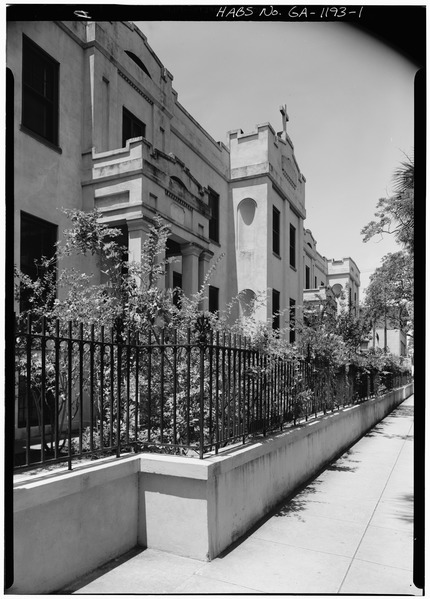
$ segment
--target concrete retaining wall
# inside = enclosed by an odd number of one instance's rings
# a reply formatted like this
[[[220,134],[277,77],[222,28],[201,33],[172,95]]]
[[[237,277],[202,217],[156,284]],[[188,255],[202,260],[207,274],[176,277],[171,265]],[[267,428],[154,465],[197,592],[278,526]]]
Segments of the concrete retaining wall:
[[[221,455],[210,457],[204,460],[157,455],[137,455],[34,482],[18,483],[14,493],[14,585],[8,592],[16,594],[44,594],[60,589],[98,566],[138,545],[149,547],[203,560],[212,559],[241,536],[280,501],[292,493],[334,458],[350,446],[405,399],[413,393],[413,384],[385,396],[345,409],[251,444],[230,449]]]
[[[316,474],[326,465],[354,443],[412,393],[412,385],[389,393],[383,397],[368,401],[362,404],[347,408],[310,422],[299,428],[295,428],[238,451],[227,457],[214,460],[214,466],[209,475],[209,482],[213,489],[210,495],[210,505],[211,531],[208,557],[213,558],[244,534],[253,525],[281,501]]]
[[[60,589],[84,574],[136,546],[137,542],[138,498],[138,478],[139,460],[126,458],[112,463],[69,473],[40,481],[21,484],[14,489],[14,586],[7,592],[15,594],[44,594]]]

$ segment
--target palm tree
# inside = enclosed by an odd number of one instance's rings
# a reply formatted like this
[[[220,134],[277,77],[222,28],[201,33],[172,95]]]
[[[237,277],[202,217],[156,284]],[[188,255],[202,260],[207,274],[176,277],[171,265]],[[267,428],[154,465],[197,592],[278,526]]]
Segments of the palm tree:
[[[394,171],[393,178],[393,188],[398,194],[409,193],[414,190],[414,163],[413,159],[405,154],[406,160],[401,162],[400,166]]]

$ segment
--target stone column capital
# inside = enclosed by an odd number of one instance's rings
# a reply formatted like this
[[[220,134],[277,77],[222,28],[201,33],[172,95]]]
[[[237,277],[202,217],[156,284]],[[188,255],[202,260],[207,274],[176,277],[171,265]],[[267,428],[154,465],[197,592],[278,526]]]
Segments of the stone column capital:
[[[202,252],[202,248],[190,242],[191,243],[186,243],[180,246],[182,256],[194,256],[198,257],[200,256]]]
[[[149,224],[147,220],[143,218],[137,218],[135,219],[131,219],[126,221],[127,227],[129,232],[134,231],[141,231],[148,232],[149,230]]]
[[[204,261],[206,262],[210,262],[214,255],[214,254],[212,251],[204,249],[200,254],[199,258]]]

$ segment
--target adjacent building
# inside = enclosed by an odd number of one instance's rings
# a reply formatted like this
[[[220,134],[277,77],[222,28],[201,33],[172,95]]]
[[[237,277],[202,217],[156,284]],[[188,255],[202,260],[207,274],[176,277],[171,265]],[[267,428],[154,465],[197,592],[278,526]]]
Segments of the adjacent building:
[[[339,300],[338,305],[340,310],[344,306],[358,315],[359,313],[359,299],[360,277],[360,272],[356,264],[352,258],[349,257],[336,260],[334,259],[327,260],[328,272],[327,280],[332,289],[334,294]]]

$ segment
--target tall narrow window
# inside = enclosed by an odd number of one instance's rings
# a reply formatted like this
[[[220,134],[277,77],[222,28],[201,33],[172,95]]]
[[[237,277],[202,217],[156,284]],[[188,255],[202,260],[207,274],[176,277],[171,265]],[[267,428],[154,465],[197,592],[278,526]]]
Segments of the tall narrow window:
[[[215,192],[209,188],[209,207],[211,212],[211,216],[209,220],[209,239],[215,242],[219,243],[219,195]]]
[[[115,229],[116,228],[120,230],[120,235],[114,238],[115,242],[123,248],[124,248],[124,252],[122,256],[123,261],[126,262],[129,260],[129,241],[128,228],[126,224],[123,225],[115,225]],[[128,274],[128,267],[123,263],[122,270],[122,275],[125,276]]]
[[[280,255],[280,214],[279,210],[275,207],[273,207],[272,234],[272,249],[275,254]]]
[[[123,135],[122,144],[124,148],[127,140],[137,137],[145,137],[146,131],[146,125],[125,108],[123,108]]]
[[[294,267],[295,269],[296,265],[296,229],[291,223],[290,226],[290,266]]]
[[[173,295],[173,302],[176,307],[179,308],[181,307],[181,301],[182,279],[182,274],[175,271],[173,271],[173,290],[174,288]]]
[[[296,312],[296,303],[294,299],[290,298],[289,304],[290,304],[289,308],[290,332],[289,337],[290,343],[294,343],[296,338],[295,326]]]
[[[52,58],[38,46],[25,36],[23,36],[22,94],[22,125],[54,145],[58,145],[58,93],[59,63]]]
[[[272,328],[275,330],[279,330],[280,326],[280,292],[274,289],[272,291]]]
[[[209,311],[213,313],[218,311],[219,309],[219,288],[213,286],[209,286],[209,295],[208,299],[209,303]]]
[[[310,289],[310,268],[309,266],[305,266],[305,289]]]
[[[21,211],[21,225],[20,268],[23,273],[31,278],[33,281],[39,278],[44,274],[39,263],[42,257],[50,259],[54,257],[55,251],[55,244],[57,240],[57,226],[47,221],[35,217]],[[22,291],[20,299],[20,310],[23,311],[29,308],[28,299],[28,295]]]
[[[317,286],[317,277],[315,277],[314,280],[314,288],[317,288],[318,284]]]

